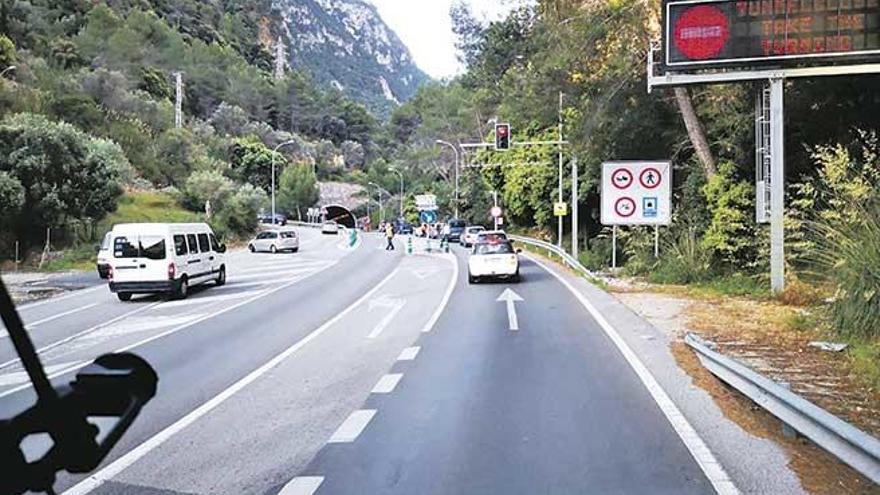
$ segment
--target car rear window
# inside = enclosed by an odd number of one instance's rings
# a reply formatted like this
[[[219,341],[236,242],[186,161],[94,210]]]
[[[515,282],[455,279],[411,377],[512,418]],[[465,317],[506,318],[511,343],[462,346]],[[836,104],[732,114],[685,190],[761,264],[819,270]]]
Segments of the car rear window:
[[[198,234],[198,241],[200,248],[200,252],[210,252],[210,247],[208,237],[208,235],[203,233],[204,234]]]
[[[455,228],[462,228],[466,226],[466,223],[463,221],[451,221],[449,224],[450,227]]]
[[[291,231],[289,232],[283,232],[281,233],[281,237],[287,239],[292,238],[296,238],[296,233]]]
[[[478,244],[475,249],[475,253],[479,255],[508,254],[513,254],[513,250],[512,246],[508,243],[501,243],[497,244]]]
[[[177,256],[180,256],[188,254],[188,251],[185,236],[183,235],[176,235],[173,237],[175,246],[175,252]]]
[[[166,253],[165,239],[161,236],[119,236],[114,239],[114,258],[138,258],[143,257],[148,259],[159,260],[165,259]]]

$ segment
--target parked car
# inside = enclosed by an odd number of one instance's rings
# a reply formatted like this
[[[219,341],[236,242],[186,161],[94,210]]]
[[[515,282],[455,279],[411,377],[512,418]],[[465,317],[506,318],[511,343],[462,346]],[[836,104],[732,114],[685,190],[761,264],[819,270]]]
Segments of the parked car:
[[[470,284],[478,283],[482,280],[490,278],[499,279],[507,279],[513,282],[520,282],[518,253],[509,242],[493,243],[477,243],[468,259],[468,280]]]
[[[449,221],[445,228],[444,235],[448,242],[460,242],[462,234],[467,225],[464,220],[454,219]]]
[[[274,214],[274,222],[272,214],[264,214],[258,214],[258,221],[262,224],[285,226],[287,223],[287,219],[285,215],[278,213]]]
[[[461,235],[460,242],[462,246],[467,247],[472,247],[477,241],[477,237],[479,233],[485,231],[485,227],[481,226],[468,226]]]
[[[407,221],[398,220],[394,227],[396,233],[404,235],[409,235],[413,233],[413,225]]]
[[[179,224],[140,223],[115,225],[112,230],[112,251],[109,288],[123,301],[129,301],[133,294],[152,293],[169,293],[178,298],[186,298],[190,287],[208,282],[221,286],[226,283],[225,245],[219,243],[210,227],[205,223]]]
[[[248,248],[250,252],[269,252],[274,253],[287,251],[294,252],[298,252],[299,248],[299,237],[293,229],[281,229],[279,230],[268,230],[260,233],[248,242]]]
[[[109,278],[110,268],[110,260],[112,255],[111,246],[111,241],[112,237],[111,232],[107,232],[104,237],[101,244],[97,247],[97,258],[96,267],[100,278],[105,279]]]
[[[336,235],[339,231],[339,227],[337,223],[333,221],[327,221],[322,224],[321,233],[324,234]]]

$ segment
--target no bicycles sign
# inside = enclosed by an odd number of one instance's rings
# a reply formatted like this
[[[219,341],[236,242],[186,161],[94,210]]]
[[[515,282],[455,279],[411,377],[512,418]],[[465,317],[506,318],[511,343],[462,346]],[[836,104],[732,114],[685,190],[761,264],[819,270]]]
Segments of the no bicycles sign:
[[[671,163],[664,161],[622,161],[603,163],[601,197],[601,222],[605,225],[668,225],[671,220],[671,192],[672,170]]]

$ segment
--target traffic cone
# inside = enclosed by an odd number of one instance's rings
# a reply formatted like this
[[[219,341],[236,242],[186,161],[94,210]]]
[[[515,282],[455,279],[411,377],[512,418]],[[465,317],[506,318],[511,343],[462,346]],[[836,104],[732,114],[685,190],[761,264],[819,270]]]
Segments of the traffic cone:
[[[443,237],[441,241],[441,251],[445,253],[449,253],[449,246],[447,238]]]
[[[408,255],[412,255],[413,253],[413,240],[411,235],[409,235],[407,239],[406,251]]]

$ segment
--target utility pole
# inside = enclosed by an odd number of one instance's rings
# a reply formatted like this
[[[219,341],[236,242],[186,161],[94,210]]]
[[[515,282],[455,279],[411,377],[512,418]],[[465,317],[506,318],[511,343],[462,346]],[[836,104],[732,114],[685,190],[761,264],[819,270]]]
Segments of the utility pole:
[[[770,78],[770,97],[771,171],[770,198],[771,202],[770,215],[770,236],[771,244],[770,255],[771,289],[774,294],[780,294],[784,289],[785,284],[784,271],[784,160],[784,105],[783,101],[784,85],[784,78]]]
[[[280,80],[284,77],[285,59],[285,51],[281,36],[279,36],[276,42],[274,74],[274,80]]]
[[[404,215],[404,181],[403,174],[397,169],[392,168],[388,169],[399,175],[400,180],[399,216],[400,219],[403,219]]]
[[[183,94],[183,84],[182,73],[178,71],[173,73],[175,80],[175,128],[181,128],[183,124],[182,106]]]
[[[572,157],[572,241],[571,254],[576,260],[578,257],[578,168],[577,157]]]
[[[498,195],[496,190],[492,190],[493,198],[494,208],[498,208]],[[493,214],[494,228],[493,230],[498,230],[498,217]]]
[[[444,145],[452,148],[455,154],[455,174],[454,197],[454,217],[459,218],[459,186],[460,164],[461,159],[459,148],[449,142],[437,139],[439,140],[434,141],[438,144]]]
[[[563,202],[563,145],[559,143],[558,148],[558,202]],[[562,112],[563,98],[563,94],[560,90],[559,96],[558,119],[558,141],[561,143],[564,141],[563,134],[563,116]],[[562,248],[563,226],[563,216],[558,217],[558,238],[557,243],[559,248]]]

